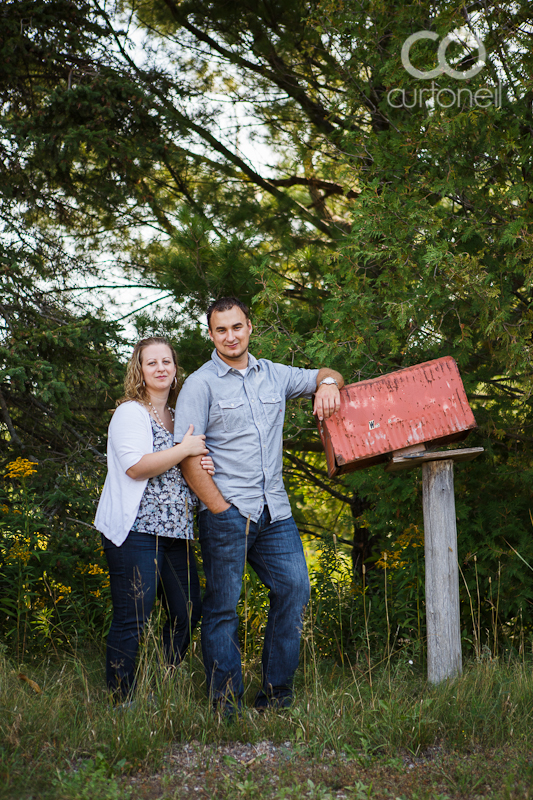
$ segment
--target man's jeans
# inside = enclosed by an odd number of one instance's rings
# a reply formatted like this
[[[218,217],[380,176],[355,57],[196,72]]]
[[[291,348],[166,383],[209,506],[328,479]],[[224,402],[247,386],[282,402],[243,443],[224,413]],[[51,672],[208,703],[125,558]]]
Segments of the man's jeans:
[[[163,651],[165,662],[171,665],[177,665],[187,649],[191,634],[201,615],[200,590],[192,544],[189,540],[157,536],[147,533],[130,531],[124,543],[118,547],[104,537],[103,544],[109,567],[111,592],[113,604],[113,618],[107,641],[106,674],[108,688],[126,697],[134,688],[135,661],[141,634],[155,601],[159,596],[168,616],[163,631]]]
[[[241,590],[245,563],[249,562],[261,580],[269,589],[270,607],[264,640],[262,663],[262,688],[255,700],[255,706],[259,708],[270,705],[287,706],[291,703],[293,677],[298,664],[303,612],[310,593],[308,573],[300,537],[293,518],[272,523],[267,507],[257,523],[250,520],[247,534],[247,519],[233,506],[218,515],[204,509],[199,516],[199,527],[206,584],[203,606],[201,641],[209,695],[214,703],[226,701],[239,704],[244,691],[238,635],[238,620],[236,609]]]

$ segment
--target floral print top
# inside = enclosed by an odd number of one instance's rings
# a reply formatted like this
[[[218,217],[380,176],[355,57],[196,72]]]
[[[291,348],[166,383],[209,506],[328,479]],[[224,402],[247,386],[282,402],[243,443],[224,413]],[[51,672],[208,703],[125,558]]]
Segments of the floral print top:
[[[193,511],[198,501],[187,485],[178,467],[174,466],[160,475],[150,478],[144,491],[135,521],[131,530],[163,536],[189,539],[193,539]],[[153,451],[157,452],[174,446],[173,434],[159,424],[150,415],[153,437]]]

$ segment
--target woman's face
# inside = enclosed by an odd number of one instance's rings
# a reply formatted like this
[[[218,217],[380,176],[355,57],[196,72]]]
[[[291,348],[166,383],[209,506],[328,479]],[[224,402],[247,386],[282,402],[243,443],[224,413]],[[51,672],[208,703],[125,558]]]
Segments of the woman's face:
[[[159,344],[152,344],[143,349],[141,356],[141,366],[143,378],[146,384],[146,388],[150,394],[161,394],[166,392],[167,396],[176,373],[176,367],[174,363],[171,350],[167,345],[161,343]]]

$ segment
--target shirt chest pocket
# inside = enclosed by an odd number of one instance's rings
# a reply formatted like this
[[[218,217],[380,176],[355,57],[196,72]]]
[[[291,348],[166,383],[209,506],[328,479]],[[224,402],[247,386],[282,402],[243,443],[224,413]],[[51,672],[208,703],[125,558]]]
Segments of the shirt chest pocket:
[[[273,394],[260,397],[263,409],[265,413],[268,424],[272,426],[282,425],[284,417],[281,395],[272,393]]]
[[[248,416],[243,398],[238,397],[226,400],[219,401],[219,405],[221,412],[224,430],[227,432],[235,432],[246,428],[248,424]]]

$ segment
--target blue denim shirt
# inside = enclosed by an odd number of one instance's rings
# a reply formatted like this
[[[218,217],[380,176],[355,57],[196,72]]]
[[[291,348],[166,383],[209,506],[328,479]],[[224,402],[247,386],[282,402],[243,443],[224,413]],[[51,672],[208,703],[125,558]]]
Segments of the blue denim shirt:
[[[194,424],[194,434],[205,434],[207,447],[217,469],[214,479],[225,500],[236,506],[241,514],[257,522],[266,504],[273,522],[291,517],[290,504],[283,484],[282,465],[283,424],[287,399],[312,396],[316,389],[318,370],[294,368],[249,355],[248,367],[244,376],[221,359],[215,349],[210,360],[186,380],[177,400],[174,435],[175,442],[180,443],[190,424]],[[207,507],[201,503],[201,510]]]

